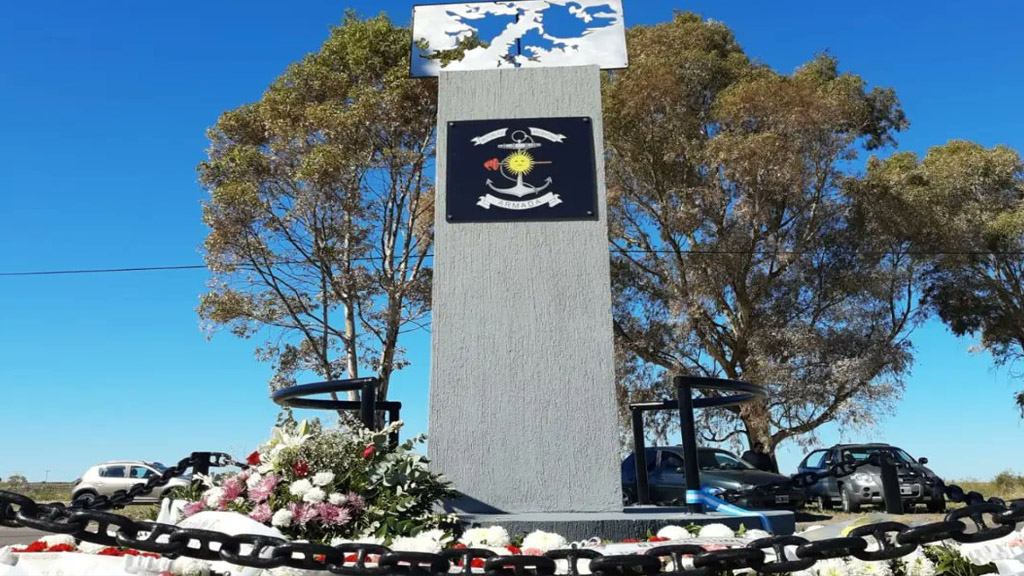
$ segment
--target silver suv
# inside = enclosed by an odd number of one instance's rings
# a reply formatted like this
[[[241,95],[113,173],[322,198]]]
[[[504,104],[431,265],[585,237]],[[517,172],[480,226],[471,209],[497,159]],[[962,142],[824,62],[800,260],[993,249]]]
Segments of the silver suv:
[[[74,484],[72,491],[72,499],[92,499],[100,495],[110,496],[119,490],[127,490],[136,484],[147,482],[151,478],[159,475],[168,468],[159,462],[129,461],[109,461],[89,468]],[[149,494],[136,498],[135,502],[146,503],[159,502],[164,496],[170,494],[173,490],[187,487],[191,481],[191,476],[173,477],[168,484],[156,488]]]

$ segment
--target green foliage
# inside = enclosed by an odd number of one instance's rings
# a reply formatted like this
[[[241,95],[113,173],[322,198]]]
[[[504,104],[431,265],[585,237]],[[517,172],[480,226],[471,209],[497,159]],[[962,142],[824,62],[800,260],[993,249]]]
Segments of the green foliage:
[[[928,546],[923,549],[924,553],[935,565],[937,574],[944,576],[976,576],[984,574],[990,574],[998,572],[993,565],[975,566],[962,556],[955,547],[944,545],[939,546]]]
[[[981,344],[999,363],[1011,363],[1024,357],[1024,230],[1024,163],[1016,151],[1000,145],[989,149],[971,142],[954,141],[932,149],[922,159],[911,153],[899,154],[885,160],[871,159],[867,176],[856,191],[867,194],[874,201],[867,213],[883,233],[901,237],[913,245],[917,259],[927,271],[922,300],[956,335],[979,335]],[[1023,392],[1016,399],[1024,411]]]

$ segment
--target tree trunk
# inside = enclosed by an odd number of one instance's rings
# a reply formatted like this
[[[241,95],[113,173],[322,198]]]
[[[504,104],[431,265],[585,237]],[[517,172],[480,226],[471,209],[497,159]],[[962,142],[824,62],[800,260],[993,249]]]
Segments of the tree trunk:
[[[764,401],[744,405],[740,407],[740,415],[744,425],[750,451],[769,457],[771,461],[772,471],[778,473],[779,469],[775,452],[776,444],[771,433],[771,424],[766,404]]]

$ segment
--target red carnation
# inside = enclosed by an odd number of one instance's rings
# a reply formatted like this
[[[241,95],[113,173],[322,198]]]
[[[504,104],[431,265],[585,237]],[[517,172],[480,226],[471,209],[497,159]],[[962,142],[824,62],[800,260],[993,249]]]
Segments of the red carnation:
[[[471,567],[474,568],[484,568],[485,566],[485,559],[481,558],[474,558],[471,562]]]
[[[254,466],[261,464],[261,459],[260,455],[258,451],[253,451],[247,458],[246,460],[249,465]]]
[[[294,472],[297,476],[301,478],[307,476],[309,473],[309,466],[307,462],[303,461],[296,461],[292,467]]]
[[[669,541],[670,539],[666,537],[652,536],[648,541],[653,543]]]
[[[375,445],[368,445],[364,450],[363,455],[363,459],[367,459],[371,458],[376,451]]]
[[[344,557],[344,562],[347,563],[356,563],[358,560],[358,555],[356,554],[349,554]]]
[[[620,542],[624,543],[637,543],[641,542],[637,539],[631,538],[627,539],[625,539]]]
[[[35,541],[26,548],[21,550],[16,551],[23,552],[44,552],[49,547],[46,543],[42,541]]]
[[[511,546],[506,546],[506,549],[513,555],[521,555],[522,553],[521,549],[519,547]]]
[[[50,547],[45,551],[49,552],[71,552],[76,550],[75,546],[69,544],[63,543],[61,544],[57,544]]]

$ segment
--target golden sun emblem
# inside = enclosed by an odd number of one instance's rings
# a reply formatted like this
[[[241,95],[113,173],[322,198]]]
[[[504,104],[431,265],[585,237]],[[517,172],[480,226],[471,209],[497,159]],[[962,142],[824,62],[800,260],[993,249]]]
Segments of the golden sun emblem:
[[[533,170],[535,162],[533,157],[526,151],[519,150],[511,154],[503,160],[504,167],[511,173],[517,176],[529,174]]]

